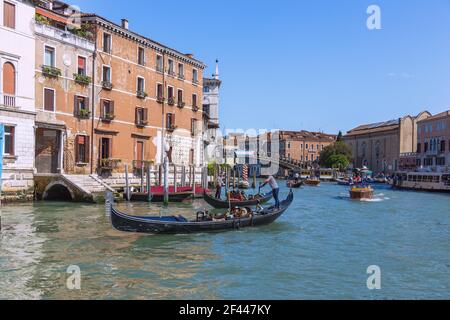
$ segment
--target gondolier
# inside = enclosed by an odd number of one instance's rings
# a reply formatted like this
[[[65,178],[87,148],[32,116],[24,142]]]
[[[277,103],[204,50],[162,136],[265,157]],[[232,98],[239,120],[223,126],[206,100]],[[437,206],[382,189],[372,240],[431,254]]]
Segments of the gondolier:
[[[275,206],[278,208],[280,206],[279,197],[278,198],[279,192],[279,187],[275,179],[272,175],[270,175],[267,180],[263,181],[265,182],[261,185],[261,188],[268,184],[269,184],[272,189],[273,196],[275,201]]]
[[[216,185],[216,192],[215,197],[216,199],[220,199],[221,197],[221,193],[223,182],[222,178],[220,177],[222,176],[218,176],[217,178]]]

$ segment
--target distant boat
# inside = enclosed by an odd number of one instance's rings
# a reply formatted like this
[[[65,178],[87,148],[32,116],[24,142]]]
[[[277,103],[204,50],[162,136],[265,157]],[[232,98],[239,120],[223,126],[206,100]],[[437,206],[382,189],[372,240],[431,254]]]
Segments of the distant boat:
[[[358,200],[365,199],[373,199],[374,191],[372,187],[368,186],[353,186],[349,191],[351,200],[352,199]]]
[[[305,185],[312,186],[319,186],[321,182],[320,181],[319,179],[315,178],[313,179],[306,179],[304,182]]]
[[[392,187],[400,189],[404,189],[424,191],[445,192],[450,192],[450,172],[397,172],[391,181]]]
[[[304,182],[301,180],[296,181],[294,180],[288,180],[287,183],[287,187],[290,188],[300,188],[303,184]]]
[[[336,179],[338,185],[350,186],[354,184],[347,179]]]

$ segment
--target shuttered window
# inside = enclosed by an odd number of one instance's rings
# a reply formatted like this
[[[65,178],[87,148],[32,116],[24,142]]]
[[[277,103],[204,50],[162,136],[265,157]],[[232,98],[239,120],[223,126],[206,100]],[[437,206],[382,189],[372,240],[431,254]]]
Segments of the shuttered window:
[[[7,155],[14,155],[14,149],[15,127],[11,126],[5,126],[4,141],[4,154]]]
[[[4,1],[4,26],[6,27],[15,29],[16,19],[15,18],[15,5],[11,3]]]
[[[46,89],[48,88],[44,89],[44,110],[49,111],[55,111],[55,91],[52,89]]]
[[[78,57],[78,74],[81,75],[86,75],[86,58],[82,57]]]
[[[76,162],[79,163],[88,163],[89,161],[89,136],[80,135],[76,137]]]

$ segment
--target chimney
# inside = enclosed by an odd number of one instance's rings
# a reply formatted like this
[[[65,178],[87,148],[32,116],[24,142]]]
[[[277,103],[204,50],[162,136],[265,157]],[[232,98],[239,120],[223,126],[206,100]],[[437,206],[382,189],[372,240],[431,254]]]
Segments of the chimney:
[[[195,56],[191,53],[187,53],[185,55],[189,58],[191,59]]]
[[[127,19],[123,19],[121,20],[122,24],[121,22],[122,28],[123,28],[128,30],[129,28],[129,23]]]

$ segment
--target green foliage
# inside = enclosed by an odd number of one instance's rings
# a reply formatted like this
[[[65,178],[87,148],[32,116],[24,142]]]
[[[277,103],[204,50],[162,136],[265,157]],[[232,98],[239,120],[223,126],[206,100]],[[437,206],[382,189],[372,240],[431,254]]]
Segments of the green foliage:
[[[341,131],[340,130],[337,137],[337,141],[339,142],[343,141],[343,135]]]
[[[321,151],[319,164],[324,167],[333,168],[345,169],[348,165],[352,157],[352,153],[349,147],[341,140],[333,144],[326,147]]]
[[[44,25],[48,25],[50,24],[47,18],[39,14],[35,14],[35,21],[40,24]]]

